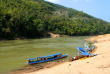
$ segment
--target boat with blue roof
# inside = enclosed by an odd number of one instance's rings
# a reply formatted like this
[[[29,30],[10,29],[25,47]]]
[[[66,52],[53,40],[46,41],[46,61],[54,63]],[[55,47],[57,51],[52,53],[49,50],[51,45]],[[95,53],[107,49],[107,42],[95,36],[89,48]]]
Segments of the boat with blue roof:
[[[28,60],[28,64],[36,64],[46,62],[59,59],[67,57],[67,54],[62,55],[62,53],[56,53],[58,54],[54,54],[45,56],[34,58],[29,58]]]

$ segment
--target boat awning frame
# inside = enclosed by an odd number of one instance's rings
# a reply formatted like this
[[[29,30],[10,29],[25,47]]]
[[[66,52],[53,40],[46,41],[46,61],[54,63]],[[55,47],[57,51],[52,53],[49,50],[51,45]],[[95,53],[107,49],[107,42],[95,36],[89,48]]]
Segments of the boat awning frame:
[[[56,53],[58,54],[54,54],[45,56],[34,58],[30,58],[27,60],[33,60],[39,58],[44,58],[51,57],[59,55],[61,55],[61,53]]]
[[[56,53],[58,54],[47,55],[48,56],[37,57],[38,58],[45,58],[54,56],[59,55],[61,55],[61,53]]]

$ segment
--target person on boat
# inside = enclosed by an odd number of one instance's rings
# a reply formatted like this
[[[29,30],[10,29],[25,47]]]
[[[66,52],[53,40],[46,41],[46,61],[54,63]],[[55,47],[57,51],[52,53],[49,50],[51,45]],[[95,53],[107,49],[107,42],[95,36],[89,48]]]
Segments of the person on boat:
[[[76,58],[74,55],[73,59],[75,60]]]
[[[75,59],[76,59],[77,61],[78,57],[77,55]]]

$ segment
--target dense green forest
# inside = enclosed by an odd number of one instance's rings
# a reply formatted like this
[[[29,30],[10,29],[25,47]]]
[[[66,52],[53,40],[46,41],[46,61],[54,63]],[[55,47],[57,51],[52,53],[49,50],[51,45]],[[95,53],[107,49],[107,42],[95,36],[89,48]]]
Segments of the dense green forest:
[[[54,3],[47,2],[43,0],[0,0],[0,39],[7,39],[24,38],[29,38],[44,37],[50,32],[55,33],[67,35],[73,36],[74,35],[96,35],[101,34],[110,33],[110,23],[107,22],[100,19],[98,19],[85,13],[82,11],[78,11],[74,9],[69,8],[56,4],[52,4]]]

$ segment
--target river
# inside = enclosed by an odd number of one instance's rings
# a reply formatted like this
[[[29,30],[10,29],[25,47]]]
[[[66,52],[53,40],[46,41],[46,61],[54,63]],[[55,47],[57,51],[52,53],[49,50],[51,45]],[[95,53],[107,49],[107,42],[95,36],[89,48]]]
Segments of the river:
[[[76,49],[76,47],[84,47],[84,43],[86,42],[85,39],[91,37],[89,36],[76,36],[72,37],[67,37],[51,38],[36,39],[32,39],[16,40],[0,41],[0,74],[4,74],[12,70],[18,69],[26,65],[27,65],[27,59],[30,58],[36,57],[38,56],[42,56],[49,55],[57,53],[68,54],[68,58],[67,56],[66,61],[67,59],[76,55],[78,55],[78,53]]]

